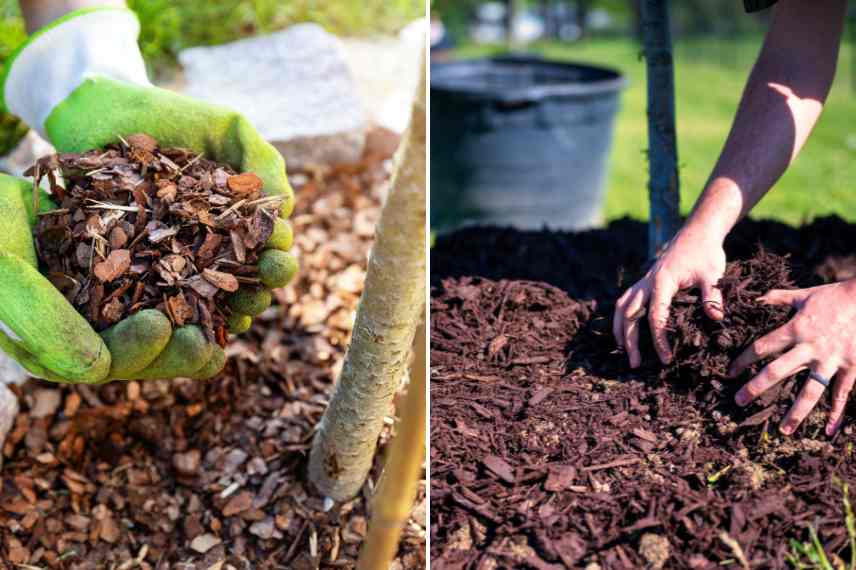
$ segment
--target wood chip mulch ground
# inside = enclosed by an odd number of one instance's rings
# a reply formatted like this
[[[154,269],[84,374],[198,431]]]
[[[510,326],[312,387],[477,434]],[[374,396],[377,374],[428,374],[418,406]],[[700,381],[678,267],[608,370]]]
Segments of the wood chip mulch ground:
[[[301,273],[288,288],[276,291],[276,302],[246,335],[232,339],[227,348],[229,360],[223,373],[206,383],[186,380],[113,383],[101,386],[62,386],[33,380],[18,389],[21,411],[5,445],[0,494],[0,569],[199,569],[352,568],[366,532],[368,483],[359,498],[328,510],[306,481],[305,469],[312,436],[341,363],[363,281],[382,190],[389,177],[391,151],[397,141],[390,133],[372,132],[362,162],[290,175],[297,195],[294,251],[301,261]],[[394,568],[425,568],[425,492],[422,484]],[[381,457],[391,431],[382,434]]]
[[[520,568],[541,570],[647,568],[787,568],[789,555],[808,561],[800,551],[815,531],[828,556],[851,560],[845,496],[852,502],[856,476],[852,400],[844,430],[831,439],[823,434],[828,401],[807,419],[792,438],[779,435],[775,421],[793,397],[794,382],[785,383],[777,401],[758,402],[749,409],[737,409],[731,399],[740,382],[722,379],[723,353],[734,354],[748,338],[782,322],[789,312],[758,308],[747,302],[771,286],[804,286],[856,276],[856,259],[852,255],[856,226],[828,217],[798,229],[770,222],[743,222],[726,245],[729,259],[750,260],[730,266],[725,287],[734,338],[703,322],[692,299],[682,295],[670,325],[680,342],[676,367],[663,371],[649,349],[644,367],[630,372],[625,355],[617,351],[609,329],[613,301],[644,267],[645,225],[625,220],[586,233],[528,232],[489,228],[468,229],[439,238],[432,252],[431,359],[431,566],[442,570]],[[790,254],[790,275],[785,261],[771,254]]]

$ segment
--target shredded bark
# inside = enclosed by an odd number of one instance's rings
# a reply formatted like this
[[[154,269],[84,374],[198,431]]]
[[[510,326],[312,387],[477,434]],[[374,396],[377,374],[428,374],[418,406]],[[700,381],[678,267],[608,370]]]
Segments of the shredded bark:
[[[155,308],[165,313],[176,326],[199,323],[211,342],[225,338],[226,296],[242,285],[257,286],[257,263],[260,252],[272,233],[281,198],[263,196],[263,181],[253,173],[236,174],[230,166],[217,163],[184,148],[161,148],[155,139],[145,134],[135,134],[117,144],[79,154],[67,153],[44,156],[25,174],[34,176],[36,186],[46,177],[58,208],[41,214],[34,230],[37,253],[48,278],[99,332],[142,309]]]
[[[680,291],[673,300],[667,329],[674,354],[673,364],[666,373],[672,378],[679,378],[693,385],[706,384],[712,379],[725,380],[729,365],[754,340],[785,324],[793,314],[792,307],[759,303],[757,299],[772,289],[794,289],[788,258],[760,249],[753,258],[728,263],[724,274],[717,285],[722,294],[724,302],[724,317],[720,322],[706,317],[698,290]]]
[[[674,303],[669,335],[676,353],[675,365],[663,370],[649,346],[642,368],[629,370],[626,355],[616,349],[611,330],[612,303],[645,266],[646,224],[624,220],[600,230],[578,233],[479,228],[440,237],[432,251],[431,354],[431,534],[432,564],[445,569],[486,568],[676,568],[715,569],[731,563],[754,568],[786,568],[793,541],[808,542],[814,527],[829,557],[851,558],[841,482],[856,487],[856,460],[851,452],[856,439],[852,423],[853,403],[847,409],[848,424],[831,440],[823,434],[831,390],[794,436],[784,437],[776,429],[778,419],[792,401],[803,379],[791,379],[745,410],[733,404],[733,393],[752,376],[752,370],[731,381],[723,376],[729,362],[755,338],[785,323],[791,310],[755,304],[754,299],[771,288],[803,287],[854,276],[856,226],[828,217],[800,229],[769,222],[745,221],[737,226],[725,248],[731,263],[720,285],[726,300],[725,323],[707,321],[692,292],[681,293]],[[771,255],[790,252],[791,259]]]

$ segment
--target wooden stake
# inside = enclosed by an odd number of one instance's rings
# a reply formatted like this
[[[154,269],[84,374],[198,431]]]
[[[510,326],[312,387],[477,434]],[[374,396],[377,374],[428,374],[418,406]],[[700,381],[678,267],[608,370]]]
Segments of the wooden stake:
[[[425,322],[419,327],[414,344],[415,357],[405,403],[400,415],[401,421],[399,432],[391,443],[389,457],[372,503],[372,511],[368,534],[364,543],[357,566],[358,570],[388,569],[397,551],[402,531],[409,518],[417,491],[425,454],[427,361]]]

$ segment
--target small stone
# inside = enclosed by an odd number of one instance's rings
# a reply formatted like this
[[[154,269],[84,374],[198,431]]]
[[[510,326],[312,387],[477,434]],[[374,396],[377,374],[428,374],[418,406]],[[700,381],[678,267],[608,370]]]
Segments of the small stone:
[[[210,533],[206,533],[198,536],[191,541],[190,545],[191,549],[201,554],[203,554],[215,546],[221,543],[221,540],[216,536]]]

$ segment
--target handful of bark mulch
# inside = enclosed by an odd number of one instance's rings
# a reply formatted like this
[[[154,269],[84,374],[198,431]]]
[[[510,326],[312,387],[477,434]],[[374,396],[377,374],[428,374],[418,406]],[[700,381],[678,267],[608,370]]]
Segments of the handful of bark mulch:
[[[166,314],[175,326],[199,324],[210,341],[225,344],[227,311],[224,298],[243,285],[259,285],[257,259],[272,232],[282,198],[263,196],[261,179],[253,173],[236,174],[229,166],[213,162],[189,150],[180,148],[160,148],[156,140],[145,134],[135,134],[115,145],[79,154],[66,153],[43,157],[24,174],[33,177],[37,186],[46,175],[58,209],[42,213],[34,229],[36,248],[46,276],[99,332],[142,309],[155,308]],[[58,173],[66,185],[59,185]]]
[[[733,384],[739,389],[740,382],[725,379],[730,363],[755,340],[783,325],[790,319],[794,311],[790,306],[770,305],[759,303],[756,299],[772,289],[794,289],[788,259],[768,252],[761,248],[751,259],[727,263],[725,272],[718,284],[723,296],[725,311],[723,320],[715,321],[706,316],[697,291],[681,291],[674,298],[667,327],[674,355],[672,364],[661,372],[665,379],[678,379],[691,386],[704,385],[705,390],[711,386],[719,392],[723,387],[722,382]],[[750,372],[754,375],[766,361],[753,365]]]

